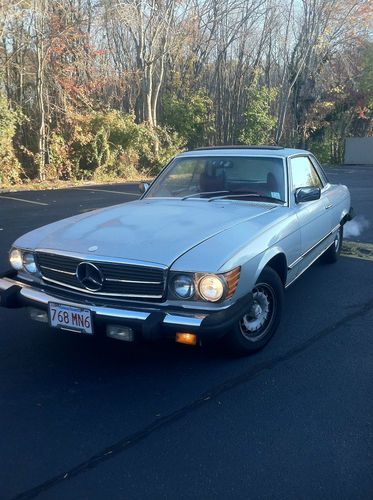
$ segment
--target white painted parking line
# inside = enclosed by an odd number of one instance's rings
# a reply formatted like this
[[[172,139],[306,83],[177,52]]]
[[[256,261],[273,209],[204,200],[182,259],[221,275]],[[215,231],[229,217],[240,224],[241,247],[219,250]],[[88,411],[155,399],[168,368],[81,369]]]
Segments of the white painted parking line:
[[[39,202],[35,201],[28,200],[14,197],[6,196],[0,196],[0,199],[8,199],[17,201],[22,202],[34,204],[45,206],[48,206],[48,203]]]
[[[89,191],[94,192],[103,192],[117,194],[121,194],[134,196],[138,197],[142,194],[139,193],[139,194],[131,192],[127,192],[111,190],[100,189],[82,188],[74,188],[77,190]]]

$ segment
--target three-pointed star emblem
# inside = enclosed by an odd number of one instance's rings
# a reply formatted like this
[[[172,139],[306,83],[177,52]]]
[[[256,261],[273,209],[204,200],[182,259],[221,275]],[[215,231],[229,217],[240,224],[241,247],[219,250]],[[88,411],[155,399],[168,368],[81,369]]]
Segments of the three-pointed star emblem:
[[[88,290],[93,291],[97,291],[101,290],[104,282],[104,277],[100,269],[93,264],[89,262],[82,262],[77,266],[76,273],[76,277],[84,287]]]

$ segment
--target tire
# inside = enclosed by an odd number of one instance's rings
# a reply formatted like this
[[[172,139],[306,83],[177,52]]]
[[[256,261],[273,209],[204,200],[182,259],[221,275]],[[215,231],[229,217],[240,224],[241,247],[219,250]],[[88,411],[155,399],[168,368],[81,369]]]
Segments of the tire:
[[[334,242],[325,252],[322,257],[323,262],[328,263],[333,263],[337,262],[338,258],[339,258],[342,246],[343,240],[343,226],[341,226],[336,234]]]
[[[266,267],[262,272],[253,290],[254,302],[248,308],[247,312],[238,320],[236,324],[224,339],[226,346],[230,352],[237,356],[242,356],[250,354],[263,348],[273,336],[280,322],[283,307],[284,291],[284,286],[278,274],[271,267]],[[267,315],[265,317],[265,309],[268,308]]]

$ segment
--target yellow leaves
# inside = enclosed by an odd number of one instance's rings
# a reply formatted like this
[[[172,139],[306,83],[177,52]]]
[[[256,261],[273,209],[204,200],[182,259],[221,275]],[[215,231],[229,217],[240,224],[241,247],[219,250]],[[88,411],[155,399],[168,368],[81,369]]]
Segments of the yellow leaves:
[[[344,93],[345,89],[344,86],[340,85],[339,85],[332,87],[330,90],[331,93],[334,94],[340,95],[340,94]]]

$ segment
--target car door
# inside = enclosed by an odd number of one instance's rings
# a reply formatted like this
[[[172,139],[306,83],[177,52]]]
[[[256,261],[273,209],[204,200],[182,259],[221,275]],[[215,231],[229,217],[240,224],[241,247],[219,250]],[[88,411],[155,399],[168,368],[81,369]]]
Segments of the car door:
[[[341,213],[342,211],[341,204],[343,207],[346,199],[346,191],[340,189],[340,186],[331,184],[329,182],[325,172],[316,158],[312,155],[310,155],[310,159],[317,171],[324,185],[323,190],[327,196],[329,203],[328,207],[332,231],[339,226],[341,219]]]
[[[290,158],[289,162],[290,166],[291,188],[291,195],[293,206],[295,207],[301,234],[301,254],[299,258],[299,272],[301,272],[313,262],[330,244],[331,218],[329,209],[331,205],[325,187],[324,183],[311,161],[307,155],[298,156]],[[320,199],[305,202],[297,203],[295,199],[296,189],[305,187],[319,187],[321,191]]]

